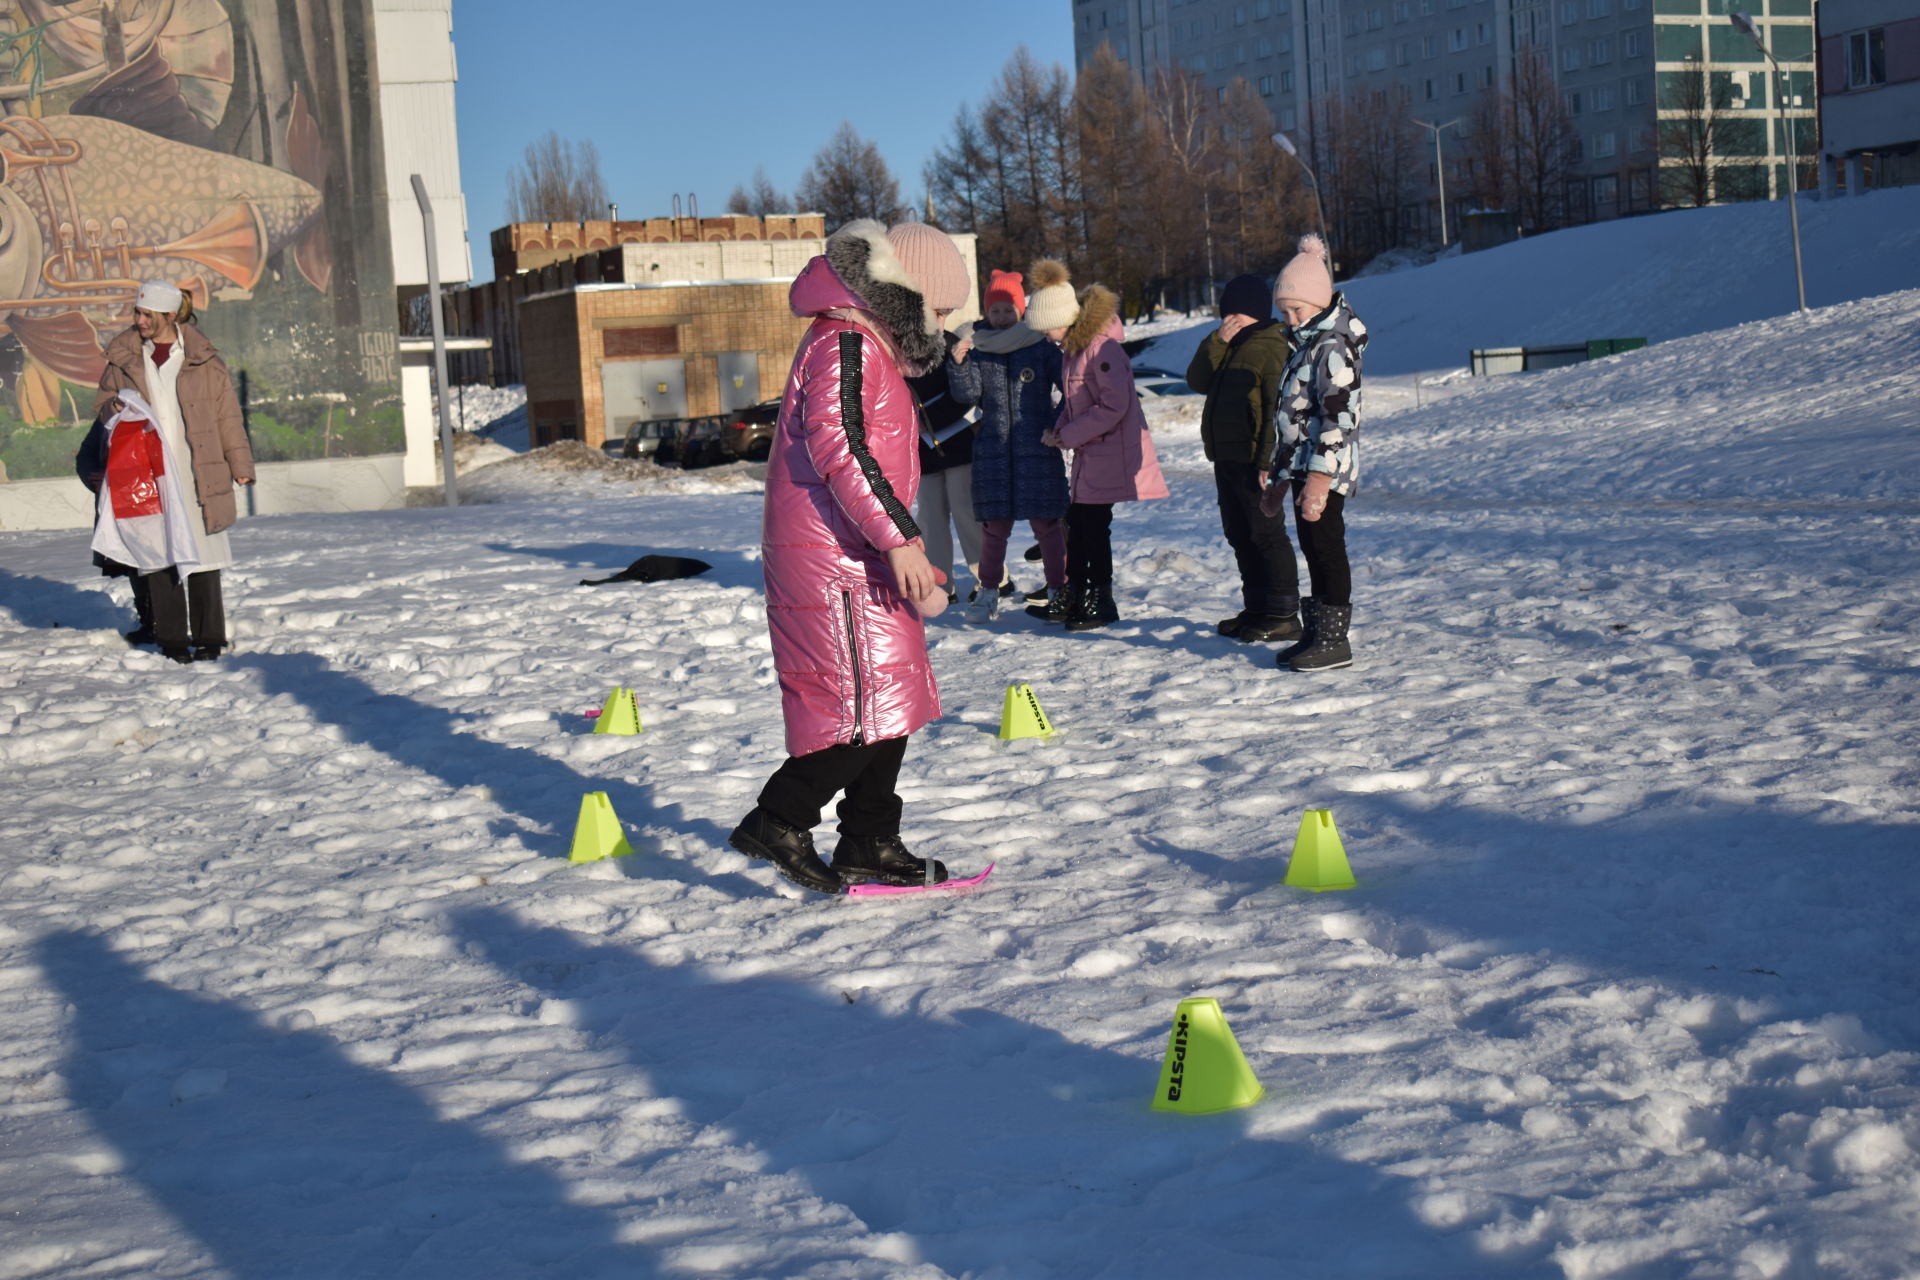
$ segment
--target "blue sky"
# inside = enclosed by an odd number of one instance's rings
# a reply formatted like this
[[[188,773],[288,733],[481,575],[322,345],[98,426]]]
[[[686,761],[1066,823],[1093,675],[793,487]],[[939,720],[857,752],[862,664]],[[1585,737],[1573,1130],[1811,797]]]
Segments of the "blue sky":
[[[1016,46],[1025,43],[1042,63],[1072,64],[1071,0],[977,0],[956,4],[837,0],[814,3],[665,4],[630,0],[455,0],[453,14],[459,76],[457,104],[462,175],[476,272],[487,272],[487,234],[504,222],[505,175],[528,143],[551,129],[564,138],[594,141],[610,191],[624,218],[665,215],[675,194],[695,193],[703,214],[721,213],[734,184],[749,182],[757,164],[787,193],[842,119],[879,145],[906,198],[920,202],[922,164],[943,140],[960,105],[978,103]]]

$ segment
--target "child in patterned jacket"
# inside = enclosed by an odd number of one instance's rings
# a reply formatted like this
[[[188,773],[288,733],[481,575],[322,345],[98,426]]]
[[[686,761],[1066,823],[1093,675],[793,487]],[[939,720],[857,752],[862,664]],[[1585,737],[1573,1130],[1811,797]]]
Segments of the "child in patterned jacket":
[[[1290,491],[1296,505],[1296,532],[1309,569],[1312,596],[1303,600],[1304,635],[1298,643],[1276,654],[1277,664],[1301,672],[1350,667],[1351,576],[1345,541],[1344,504],[1358,488],[1357,436],[1361,401],[1361,357],[1368,340],[1367,329],[1333,285],[1324,242],[1311,234],[1301,239],[1298,253],[1282,271],[1275,288],[1275,302],[1292,331],[1295,349],[1284,373],[1276,409],[1277,430],[1271,455],[1262,462],[1262,510],[1277,515]]]

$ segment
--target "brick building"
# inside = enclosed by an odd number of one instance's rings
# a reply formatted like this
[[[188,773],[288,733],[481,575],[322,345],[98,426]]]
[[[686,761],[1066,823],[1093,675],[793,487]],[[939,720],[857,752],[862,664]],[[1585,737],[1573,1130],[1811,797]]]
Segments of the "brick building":
[[[783,216],[512,225],[492,233],[496,280],[453,293],[448,303],[453,331],[494,339],[489,370],[476,357],[450,375],[457,381],[524,382],[527,388],[530,443],[536,447],[569,437],[594,445],[622,436],[632,423],[707,417],[732,412],[778,395],[807,322],[792,315],[786,294],[805,262],[824,251],[825,229],[819,214]],[[973,235],[955,235],[954,240],[977,280]],[[977,295],[951,324],[978,316]]]

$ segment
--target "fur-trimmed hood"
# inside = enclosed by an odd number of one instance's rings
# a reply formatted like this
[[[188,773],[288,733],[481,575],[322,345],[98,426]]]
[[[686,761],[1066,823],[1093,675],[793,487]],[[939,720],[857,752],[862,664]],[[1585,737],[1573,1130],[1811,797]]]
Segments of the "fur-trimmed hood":
[[[1098,284],[1090,284],[1079,293],[1080,313],[1061,342],[1063,351],[1070,356],[1085,350],[1103,336],[1112,336],[1119,341],[1118,297],[1114,292]],[[1108,335],[1109,328],[1115,331]]]
[[[844,225],[827,240],[824,254],[811,260],[790,289],[790,306],[796,315],[812,316],[844,308],[860,310],[872,318],[901,355],[904,374],[915,377],[939,365],[946,357],[946,346],[937,319],[922,292],[900,263],[881,223],[864,218]]]

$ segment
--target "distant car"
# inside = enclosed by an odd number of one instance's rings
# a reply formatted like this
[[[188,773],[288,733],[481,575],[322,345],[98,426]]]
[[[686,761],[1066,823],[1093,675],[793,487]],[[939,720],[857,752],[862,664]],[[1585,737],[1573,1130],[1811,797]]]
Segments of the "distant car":
[[[1143,375],[1137,370],[1134,383],[1137,392],[1142,396],[1183,396],[1196,394],[1183,376],[1158,373]]]
[[[666,461],[659,454],[667,441],[671,440],[677,431],[679,423],[663,421],[643,421],[630,424],[623,436],[610,437],[604,441],[601,449],[610,456],[626,459],[653,457],[657,461]],[[666,451],[671,457],[671,448]]]

